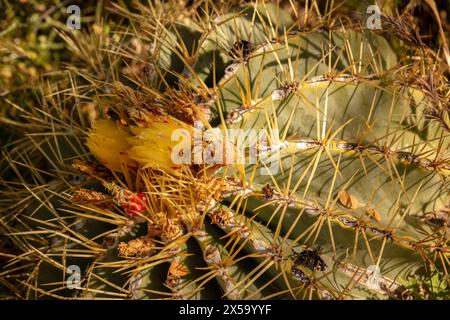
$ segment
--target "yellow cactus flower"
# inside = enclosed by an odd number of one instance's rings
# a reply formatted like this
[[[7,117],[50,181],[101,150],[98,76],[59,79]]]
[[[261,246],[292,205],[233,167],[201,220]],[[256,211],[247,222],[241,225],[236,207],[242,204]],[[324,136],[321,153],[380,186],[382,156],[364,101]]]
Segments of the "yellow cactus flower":
[[[127,153],[130,146],[127,140],[130,136],[125,130],[120,127],[112,120],[97,120],[87,139],[87,146],[95,158],[111,170],[116,171],[122,171],[123,165],[131,165],[131,161]]]
[[[183,163],[190,163],[191,150],[194,128],[170,116],[166,115],[163,117],[156,117],[146,128],[138,127],[132,129],[135,136],[127,139],[132,146],[128,153],[129,157],[138,162],[145,167],[170,171],[179,170]]]

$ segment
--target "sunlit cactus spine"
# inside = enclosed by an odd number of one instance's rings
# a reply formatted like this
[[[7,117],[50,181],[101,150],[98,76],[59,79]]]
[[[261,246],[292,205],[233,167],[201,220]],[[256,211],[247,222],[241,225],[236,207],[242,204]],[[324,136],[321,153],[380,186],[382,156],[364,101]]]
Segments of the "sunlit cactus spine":
[[[442,62],[422,43],[404,35],[416,35],[399,21],[396,30],[368,30],[364,25],[318,12],[312,2],[311,8],[262,2],[229,8],[205,2],[179,13],[168,5],[136,5],[133,12],[114,4],[115,12],[125,17],[133,28],[119,26],[79,37],[74,30],[63,35],[83,60],[80,47],[88,48],[99,64],[66,68],[71,80],[47,81],[42,111],[33,117],[24,109],[32,134],[7,153],[4,160],[22,183],[3,182],[11,201],[6,203],[1,229],[22,253],[8,260],[6,272],[15,280],[4,280],[9,287],[16,280],[20,287],[15,294],[21,298],[218,299],[405,299],[415,296],[416,283],[434,283],[426,289],[436,298],[449,298],[448,267],[449,203],[449,88],[437,65]],[[67,116],[64,98],[78,104],[72,118]],[[410,58],[399,56],[393,48],[398,46],[410,52]],[[86,103],[90,112],[81,111],[79,99]],[[45,163],[44,169],[36,164],[37,158]]]

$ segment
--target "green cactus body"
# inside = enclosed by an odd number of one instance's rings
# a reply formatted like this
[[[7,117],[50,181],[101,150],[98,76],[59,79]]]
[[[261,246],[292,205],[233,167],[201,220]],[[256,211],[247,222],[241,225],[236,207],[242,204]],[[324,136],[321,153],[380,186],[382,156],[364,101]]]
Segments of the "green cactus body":
[[[450,133],[444,124],[429,116],[435,102],[419,88],[404,82],[400,76],[401,62],[387,40],[369,30],[341,28],[298,32],[292,15],[277,5],[264,3],[256,7],[248,5],[217,16],[186,18],[171,25],[155,24],[152,54],[156,75],[151,81],[118,77],[122,83],[108,83],[117,77],[112,74],[106,78],[82,77],[91,91],[80,86],[85,97],[108,109],[90,130],[83,124],[71,139],[66,127],[52,125],[52,138],[32,147],[52,169],[51,183],[40,189],[45,174],[36,169],[22,180],[32,180],[36,187],[21,191],[21,195],[31,194],[27,205],[18,204],[20,214],[9,215],[2,228],[24,252],[40,259],[36,265],[25,260],[25,268],[31,268],[30,276],[19,283],[24,287],[24,298],[212,299],[378,299],[401,298],[405,290],[404,279],[425,277],[433,271],[446,273],[448,268],[449,156]],[[194,134],[214,127],[228,141],[220,145],[244,150],[244,164],[175,164],[168,160],[176,142],[169,140],[173,130],[181,129]],[[80,266],[82,275],[75,289],[67,289],[68,267],[72,265]],[[259,144],[257,136],[241,134],[240,140],[231,135],[237,129],[266,134],[268,145]],[[55,112],[50,107],[49,112],[53,121],[64,123],[64,112]],[[67,175],[74,170],[84,177],[80,183],[72,183]],[[257,163],[250,163],[250,147],[257,145]],[[87,163],[88,153],[79,149],[90,151],[99,162]],[[106,85],[109,89],[104,95],[93,93]],[[67,134],[55,135],[55,128]],[[200,122],[204,128],[193,129]],[[9,157],[9,167],[16,163]]]

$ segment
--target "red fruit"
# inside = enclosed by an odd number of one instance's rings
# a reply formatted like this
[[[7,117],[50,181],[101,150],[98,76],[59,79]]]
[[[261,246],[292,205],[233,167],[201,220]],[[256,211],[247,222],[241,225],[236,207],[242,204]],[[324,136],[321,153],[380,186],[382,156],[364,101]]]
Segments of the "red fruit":
[[[136,195],[138,198],[144,202],[146,201],[146,199],[145,195],[141,192],[137,192]]]
[[[145,207],[144,203],[146,202],[146,198],[144,194],[140,192],[137,193],[130,196],[129,196],[126,203],[122,205],[122,207],[127,215],[132,216],[134,216],[144,212],[145,211]]]

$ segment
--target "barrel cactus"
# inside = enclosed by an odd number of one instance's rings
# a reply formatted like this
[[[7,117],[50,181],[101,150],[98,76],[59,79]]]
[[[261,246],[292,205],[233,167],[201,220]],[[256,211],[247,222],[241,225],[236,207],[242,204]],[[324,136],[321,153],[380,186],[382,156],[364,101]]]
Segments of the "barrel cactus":
[[[76,53],[90,47],[93,63],[67,67],[70,80],[60,79],[46,82],[42,107],[36,111],[21,110],[30,125],[30,134],[5,153],[5,163],[21,179],[3,184],[9,197],[1,227],[18,254],[10,255],[2,285],[11,288],[17,280],[16,295],[24,298],[217,299],[399,299],[414,297],[411,283],[427,283],[419,279],[431,279],[440,285],[426,287],[440,297],[449,298],[448,267],[449,204],[449,88],[443,75],[435,76],[439,60],[421,41],[400,30],[367,30],[364,25],[317,14],[315,24],[288,5],[260,2],[233,7],[190,7],[184,12],[174,12],[164,4],[149,6],[136,4],[135,13],[118,6],[114,9],[128,19],[133,31],[115,24],[116,31],[97,30],[80,39],[76,30],[64,34]]]

